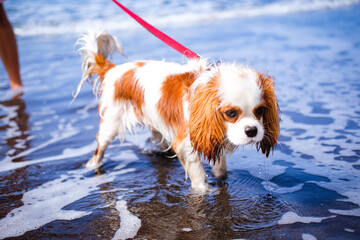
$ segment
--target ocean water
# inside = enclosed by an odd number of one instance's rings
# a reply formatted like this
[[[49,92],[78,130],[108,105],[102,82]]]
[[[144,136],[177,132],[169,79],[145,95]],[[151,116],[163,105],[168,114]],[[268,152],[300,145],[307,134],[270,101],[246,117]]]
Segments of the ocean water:
[[[106,29],[121,41],[125,51],[131,59],[152,59],[185,62],[185,58],[154,37],[138,25],[110,1],[31,1],[7,0],[4,5],[17,36],[24,93],[10,91],[6,72],[1,64],[0,71],[0,239],[272,239],[360,239],[360,5],[360,1],[353,0],[227,1],[172,1],[166,0],[121,2],[189,48],[212,61],[237,62],[250,65],[261,72],[267,72],[275,78],[277,95],[282,114],[280,145],[268,159],[256,152],[255,146],[245,146],[233,154],[228,161],[228,180],[219,183],[212,177],[210,165],[204,164],[212,186],[211,193],[202,197],[192,192],[181,165],[177,159],[160,154],[148,140],[150,133],[140,127],[134,136],[129,134],[123,145],[115,140],[106,153],[102,167],[95,170],[86,170],[85,165],[96,147],[95,138],[98,128],[97,100],[89,86],[85,86],[76,100],[71,105],[72,97],[81,76],[81,59],[76,53],[75,42],[88,27]],[[124,59],[117,55],[112,58],[115,63],[123,63]]]

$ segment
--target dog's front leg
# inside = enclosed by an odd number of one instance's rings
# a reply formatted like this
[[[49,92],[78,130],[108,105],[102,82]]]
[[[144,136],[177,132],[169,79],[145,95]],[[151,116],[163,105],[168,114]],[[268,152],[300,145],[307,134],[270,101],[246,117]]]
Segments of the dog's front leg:
[[[209,185],[207,182],[207,177],[201,161],[200,155],[195,151],[193,150],[189,137],[187,137],[176,147],[175,151],[186,172],[189,176],[191,181],[191,186],[195,191],[206,192],[210,190]]]

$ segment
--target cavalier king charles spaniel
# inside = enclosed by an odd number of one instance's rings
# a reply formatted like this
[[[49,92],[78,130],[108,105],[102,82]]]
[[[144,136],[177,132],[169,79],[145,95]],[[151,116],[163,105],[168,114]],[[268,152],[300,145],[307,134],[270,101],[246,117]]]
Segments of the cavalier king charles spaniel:
[[[75,95],[76,97],[85,81],[89,80],[100,96],[99,106],[100,124],[97,139],[98,145],[92,157],[87,163],[87,167],[95,167],[100,165],[106,149],[116,136],[123,140],[127,131],[133,132],[137,124],[148,127],[157,139],[168,144],[172,148],[191,180],[191,188],[203,191],[209,190],[206,174],[202,165],[201,159],[213,163],[212,171],[215,177],[220,178],[226,176],[226,153],[232,153],[239,145],[255,144],[257,149],[268,157],[270,152],[274,150],[279,137],[279,109],[274,90],[274,83],[271,77],[257,72],[251,67],[235,64],[218,63],[214,65],[204,59],[190,60],[184,65],[172,62],[158,61],[132,61],[120,65],[116,65],[106,59],[116,51],[126,56],[116,38],[103,31],[98,33],[89,30],[77,41],[81,46],[79,50],[83,58],[82,70],[83,74]]]

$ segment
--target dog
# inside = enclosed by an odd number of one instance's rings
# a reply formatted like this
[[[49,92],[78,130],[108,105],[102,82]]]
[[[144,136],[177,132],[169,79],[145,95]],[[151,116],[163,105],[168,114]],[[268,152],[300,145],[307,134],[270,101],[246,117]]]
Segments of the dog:
[[[171,147],[190,178],[192,188],[201,191],[209,191],[209,186],[201,159],[213,164],[212,170],[214,177],[221,178],[226,177],[226,157],[227,153],[231,154],[238,146],[252,144],[267,157],[275,149],[280,133],[280,112],[275,94],[273,78],[266,74],[262,74],[247,66],[225,63],[211,64],[205,59],[190,60],[185,64],[161,61],[129,61],[120,65],[115,65],[107,59],[116,51],[125,56],[123,49],[115,37],[104,31],[99,32],[87,31],[77,42],[80,46],[79,51],[83,58],[82,69],[83,74],[74,98],[78,95],[84,82],[90,81],[100,97],[98,110],[101,118],[97,139],[98,145],[92,157],[87,163],[86,167],[95,167],[101,164],[105,151],[116,135],[123,141],[127,131],[133,132],[138,124],[148,127],[152,132],[155,138]]]

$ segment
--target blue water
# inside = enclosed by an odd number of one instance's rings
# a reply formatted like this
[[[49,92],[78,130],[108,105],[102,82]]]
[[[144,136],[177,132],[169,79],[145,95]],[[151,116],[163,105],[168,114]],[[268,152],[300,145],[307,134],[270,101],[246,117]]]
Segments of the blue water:
[[[107,29],[121,41],[128,56],[132,59],[154,59],[184,62],[185,58],[158,40],[136,24],[110,1],[90,1],[86,3],[70,1],[8,1],[4,4],[17,36],[24,93],[16,94],[10,90],[4,67],[0,67],[0,239],[8,237],[15,239],[110,239],[116,236],[152,239],[182,238],[187,239],[360,239],[360,66],[360,1],[322,1],[318,0],[298,1],[196,1],[122,1],[130,8],[194,51],[214,61],[220,60],[248,64],[262,72],[267,72],[275,78],[277,95],[282,114],[280,143],[273,155],[266,159],[249,146],[239,149],[228,161],[228,180],[219,183],[211,175],[210,165],[205,166],[213,191],[204,197],[192,194],[189,180],[185,180],[185,173],[177,159],[170,159],[154,151],[147,139],[150,133],[140,128],[135,136],[129,135],[123,145],[115,140],[105,155],[104,165],[95,171],[83,167],[96,147],[95,137],[98,129],[97,101],[89,85],[85,86],[74,103],[69,104],[81,76],[81,61],[73,45],[82,32],[89,26]],[[117,55],[112,59],[117,63],[123,63],[124,59]]]

